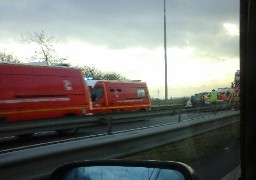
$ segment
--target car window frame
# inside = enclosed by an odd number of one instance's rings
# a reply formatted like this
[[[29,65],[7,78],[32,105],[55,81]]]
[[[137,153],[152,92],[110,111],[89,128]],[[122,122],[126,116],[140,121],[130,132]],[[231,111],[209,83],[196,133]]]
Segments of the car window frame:
[[[241,88],[241,106],[240,115],[241,119],[240,124],[240,137],[241,153],[240,151],[241,159],[241,179],[256,179],[256,171],[255,173],[256,165],[256,154],[255,156],[256,148],[255,146],[256,142],[256,130],[255,132],[256,124],[255,117],[256,97],[255,95],[256,91],[254,75],[256,64],[256,15],[256,1],[250,0],[240,0],[240,66]]]

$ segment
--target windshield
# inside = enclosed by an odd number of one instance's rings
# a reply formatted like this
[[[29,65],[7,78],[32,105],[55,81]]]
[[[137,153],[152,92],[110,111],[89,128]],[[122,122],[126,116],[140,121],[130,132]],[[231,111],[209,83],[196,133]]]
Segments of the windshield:
[[[203,179],[220,179],[240,165],[239,125],[240,91],[239,36],[239,0],[139,0],[105,0],[99,1],[91,0],[75,1],[61,0],[57,1],[43,0],[30,0],[12,1],[2,0],[0,7],[1,20],[0,39],[0,119],[3,128],[0,132],[0,150],[4,154],[9,149],[16,152],[17,148],[26,149],[44,144],[69,140],[73,138],[86,138],[85,142],[81,143],[89,146],[89,141],[93,138],[109,135],[113,137],[119,133],[122,138],[129,136],[132,140],[120,140],[120,144],[110,145],[112,141],[93,139],[92,142],[105,142],[105,146],[90,147],[91,151],[67,160],[112,159],[179,161],[186,163],[195,169]],[[169,134],[156,134],[165,132],[164,127]],[[129,135],[141,135],[140,137],[130,137]],[[48,150],[52,152],[52,148],[48,145]]]
[[[95,101],[102,98],[103,96],[103,88],[101,87],[94,87],[93,89],[92,87],[91,96],[92,101]]]

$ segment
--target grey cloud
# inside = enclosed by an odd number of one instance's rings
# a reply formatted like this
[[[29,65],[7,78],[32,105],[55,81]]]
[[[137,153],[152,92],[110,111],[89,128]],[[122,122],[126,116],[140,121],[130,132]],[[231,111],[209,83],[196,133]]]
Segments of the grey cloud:
[[[133,0],[103,0],[99,1],[91,0],[78,0],[74,1],[68,0],[56,1],[46,0],[42,1],[36,0],[25,0],[21,1],[4,1],[0,7],[0,15],[2,19],[0,23],[0,27],[5,27],[5,32],[0,31],[0,38],[4,39],[8,30],[8,35],[13,32],[14,37],[18,38],[18,34],[28,31],[38,31],[45,30],[56,36],[61,42],[68,38],[73,37],[91,43],[107,45],[110,48],[124,48],[132,46],[139,46],[153,48],[163,46],[163,0]],[[227,53],[231,55],[237,55],[238,38],[231,38],[221,33],[221,23],[230,21],[239,24],[239,1],[229,0],[212,0],[208,1],[204,0],[166,0],[167,31],[168,47],[177,46],[185,46],[187,42],[192,46],[209,51],[214,51],[213,54],[222,53]]]

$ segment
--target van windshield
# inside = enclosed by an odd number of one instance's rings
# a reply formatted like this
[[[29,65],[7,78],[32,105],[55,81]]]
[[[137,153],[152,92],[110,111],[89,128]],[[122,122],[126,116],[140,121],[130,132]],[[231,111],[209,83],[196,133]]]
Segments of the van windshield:
[[[92,101],[95,101],[101,99],[103,96],[103,88],[101,87],[94,87],[93,89],[92,87],[91,97]]]

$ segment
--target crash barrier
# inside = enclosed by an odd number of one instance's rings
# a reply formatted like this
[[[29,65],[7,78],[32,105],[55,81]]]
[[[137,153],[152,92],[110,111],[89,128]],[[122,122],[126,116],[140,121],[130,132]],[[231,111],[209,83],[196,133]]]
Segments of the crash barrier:
[[[240,111],[229,111],[229,112],[212,115],[201,118],[182,121],[179,123],[171,123],[145,128],[122,132],[114,133],[110,135],[105,134],[101,136],[89,137],[68,140],[64,142],[65,141],[51,143],[51,144],[33,147],[23,148],[19,150],[0,152],[0,170],[1,178],[6,179],[35,179],[46,178],[54,169],[63,164],[69,162],[74,161],[121,158],[128,155],[157,147],[163,145],[171,143],[209,131],[236,123],[239,123],[240,115]]]
[[[87,127],[100,125],[101,124],[108,124],[108,119],[111,119],[113,123],[119,123],[135,121],[144,120],[149,117],[158,116],[170,115],[174,115],[174,111],[166,111],[162,112],[147,111],[149,112],[131,113],[108,114],[101,115],[87,116],[80,116],[68,117],[49,119],[30,121],[24,121],[9,123],[0,123],[0,137],[4,137],[30,134],[39,132],[50,131],[66,130],[70,129]]]
[[[157,111],[170,110],[186,112],[201,111],[209,111],[211,109],[211,105],[210,104],[206,105],[197,106],[189,107],[184,107],[186,106],[179,104],[181,105],[163,106],[157,106],[151,107],[152,112],[153,111]],[[217,109],[220,110],[226,110],[235,108],[239,109],[240,108],[240,104],[239,103],[223,102],[218,102],[216,105]]]
[[[164,110],[155,110],[142,112],[126,113],[119,113],[107,114],[91,116],[90,115],[84,116],[80,116],[57,118],[51,119],[23,121],[10,123],[0,123],[0,137],[4,137],[11,136],[32,134],[34,133],[46,131],[51,131],[66,130],[70,129],[86,127],[91,126],[95,126],[103,123],[109,125],[107,120],[110,119],[112,120],[112,123],[118,123],[145,120],[150,117],[163,116],[173,115],[192,112],[206,112],[211,110],[210,106],[187,108],[180,105],[176,106],[166,106]],[[226,110],[231,107],[227,107],[224,103],[217,106],[218,111]]]

